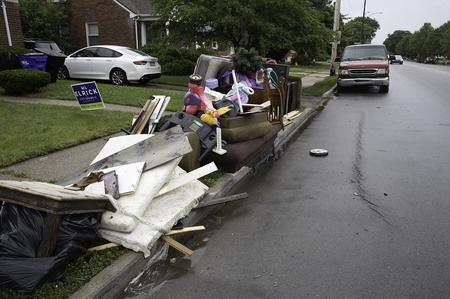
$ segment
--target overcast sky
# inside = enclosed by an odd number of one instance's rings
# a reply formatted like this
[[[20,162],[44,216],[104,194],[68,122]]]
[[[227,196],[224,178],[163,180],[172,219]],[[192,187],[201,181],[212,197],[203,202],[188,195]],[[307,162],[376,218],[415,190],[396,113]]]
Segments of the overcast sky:
[[[450,0],[366,0],[366,15],[376,19],[380,24],[380,28],[372,43],[382,43],[386,38],[388,34],[396,30],[408,30],[412,32],[416,31],[426,22],[430,22],[434,28],[438,27],[446,22],[450,20]],[[363,14],[364,0],[341,0],[341,13],[353,18]]]

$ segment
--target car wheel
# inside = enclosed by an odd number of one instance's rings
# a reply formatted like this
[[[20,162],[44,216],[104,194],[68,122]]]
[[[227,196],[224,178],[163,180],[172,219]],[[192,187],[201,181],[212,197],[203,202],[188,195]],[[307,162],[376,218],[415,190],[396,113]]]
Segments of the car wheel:
[[[338,93],[343,93],[345,91],[345,87],[337,85],[337,89]]]
[[[60,80],[66,80],[70,79],[69,73],[68,70],[65,66],[61,66],[58,71],[57,75],[57,79]]]
[[[123,85],[127,83],[127,77],[125,71],[124,71],[121,69],[113,69],[110,74],[110,78],[114,85]]]
[[[383,93],[388,93],[389,91],[389,85],[382,85],[384,86],[380,86],[380,92]]]

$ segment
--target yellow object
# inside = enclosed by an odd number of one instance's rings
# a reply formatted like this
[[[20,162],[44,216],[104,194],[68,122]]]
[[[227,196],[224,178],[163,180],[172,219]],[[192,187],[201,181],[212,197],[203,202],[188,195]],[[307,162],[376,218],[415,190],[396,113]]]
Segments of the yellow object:
[[[218,124],[218,117],[230,111],[231,109],[228,107],[223,107],[216,110],[210,110],[205,113],[200,117],[202,121],[208,124],[209,125],[214,125]]]

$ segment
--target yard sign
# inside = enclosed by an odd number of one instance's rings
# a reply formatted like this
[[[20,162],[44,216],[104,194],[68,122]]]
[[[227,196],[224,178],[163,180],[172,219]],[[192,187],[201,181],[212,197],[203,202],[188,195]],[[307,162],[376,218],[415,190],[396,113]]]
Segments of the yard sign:
[[[101,96],[99,90],[95,81],[71,85],[74,94],[80,106],[81,110],[90,110],[101,109],[105,107]]]

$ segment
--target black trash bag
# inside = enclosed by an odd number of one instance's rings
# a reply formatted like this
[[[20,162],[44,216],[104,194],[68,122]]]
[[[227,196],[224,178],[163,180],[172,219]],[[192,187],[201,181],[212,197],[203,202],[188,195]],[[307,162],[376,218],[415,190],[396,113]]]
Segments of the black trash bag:
[[[31,292],[42,283],[61,279],[68,264],[76,259],[86,251],[86,246],[96,239],[98,224],[95,214],[87,214],[67,215],[63,217],[59,228],[54,257],[36,257],[42,239],[44,223],[46,213],[23,207],[10,204],[5,204],[0,215],[0,286],[23,292]]]

